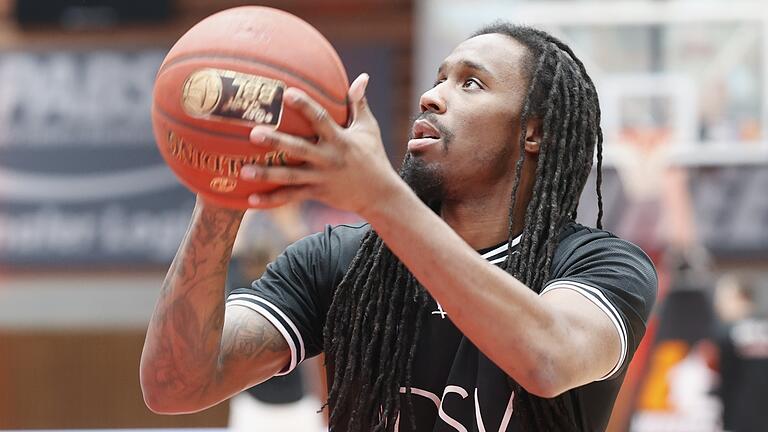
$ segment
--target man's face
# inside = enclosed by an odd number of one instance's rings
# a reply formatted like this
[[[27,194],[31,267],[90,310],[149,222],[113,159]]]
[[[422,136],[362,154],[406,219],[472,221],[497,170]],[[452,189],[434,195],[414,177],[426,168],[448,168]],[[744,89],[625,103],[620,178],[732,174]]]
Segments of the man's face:
[[[522,103],[527,89],[527,79],[522,66],[528,50],[514,39],[498,34],[488,34],[469,39],[458,45],[439,67],[435,86],[420,97],[420,113],[412,128],[407,157],[402,173],[404,178],[424,200],[460,199],[468,194],[481,194],[500,181],[511,183],[514,178],[514,165],[519,156],[519,120]]]

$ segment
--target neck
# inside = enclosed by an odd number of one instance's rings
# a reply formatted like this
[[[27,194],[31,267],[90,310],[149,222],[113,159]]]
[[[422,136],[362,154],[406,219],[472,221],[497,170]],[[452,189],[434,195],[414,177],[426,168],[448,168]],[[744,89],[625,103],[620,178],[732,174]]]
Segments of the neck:
[[[475,249],[481,249],[493,246],[508,240],[510,235],[509,224],[509,199],[497,199],[501,195],[489,196],[482,195],[460,200],[447,200],[442,203],[440,214],[444,221],[471,246]],[[522,230],[522,223],[517,223],[522,217],[516,217],[513,226],[513,235],[518,235]]]

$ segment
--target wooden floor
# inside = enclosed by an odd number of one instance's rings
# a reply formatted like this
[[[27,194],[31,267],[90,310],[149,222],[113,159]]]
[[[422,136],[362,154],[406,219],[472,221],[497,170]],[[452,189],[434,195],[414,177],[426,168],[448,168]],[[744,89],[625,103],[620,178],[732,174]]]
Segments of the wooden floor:
[[[227,427],[228,404],[225,403],[195,415],[165,416],[153,414],[144,405],[138,380],[138,365],[144,338],[144,330],[73,330],[0,330],[0,429],[57,429],[134,428]]]

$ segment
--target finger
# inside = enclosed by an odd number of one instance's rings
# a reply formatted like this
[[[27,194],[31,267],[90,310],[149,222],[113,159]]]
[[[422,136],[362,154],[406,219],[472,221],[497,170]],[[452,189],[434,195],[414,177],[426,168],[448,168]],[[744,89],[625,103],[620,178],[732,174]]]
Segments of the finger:
[[[350,113],[351,111],[352,124],[376,121],[369,107],[365,93],[370,78],[368,74],[364,73],[357,77],[350,87],[348,94],[349,105]]]
[[[286,90],[285,95],[285,101],[288,106],[297,110],[310,122],[314,131],[322,138],[327,138],[333,135],[337,132],[339,127],[331,117],[328,111],[303,91],[297,88],[291,87]]]
[[[348,127],[355,121],[356,117],[355,107],[364,96],[365,88],[367,84],[368,76],[366,73],[362,73],[353,81],[349,88],[347,95],[347,100],[350,112]]]
[[[362,73],[356,78],[350,86],[348,93],[348,99],[350,104],[354,104],[360,101],[364,97],[368,82],[370,77],[367,73]]]
[[[246,165],[241,168],[240,173],[240,177],[245,180],[253,180],[282,185],[304,185],[317,183],[322,177],[318,171],[300,167],[284,167],[251,165]]]
[[[250,195],[248,199],[248,203],[251,208],[274,208],[291,202],[302,201],[312,198],[314,194],[314,189],[309,186],[288,186],[279,188],[272,191]]]
[[[268,127],[258,126],[252,129],[250,136],[251,142],[256,145],[263,146],[283,151],[293,158],[306,162],[322,166],[329,166],[331,163],[328,152],[319,147],[315,144],[305,139],[296,136],[275,131]]]

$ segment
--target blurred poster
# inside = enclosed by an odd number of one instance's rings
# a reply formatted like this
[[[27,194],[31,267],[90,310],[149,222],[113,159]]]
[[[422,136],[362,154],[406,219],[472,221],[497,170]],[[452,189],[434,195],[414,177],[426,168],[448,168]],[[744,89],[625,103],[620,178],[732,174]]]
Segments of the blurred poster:
[[[156,73],[167,51],[163,48],[105,49],[50,51],[13,51],[0,53],[0,264],[16,268],[35,267],[142,265],[165,265],[171,260],[185,232],[195,197],[181,185],[164,163],[155,145],[150,114],[153,85]],[[393,101],[391,96],[393,50],[386,45],[367,43],[349,44],[340,47],[339,52],[351,78],[364,71],[376,79],[369,91],[369,102],[379,121],[386,143],[392,144],[391,130]],[[320,205],[306,206],[312,229],[350,217]],[[393,146],[388,148],[391,156],[396,153]]]
[[[149,114],[154,76],[166,52],[158,48],[129,51],[105,50],[34,52],[7,52],[0,55],[0,263],[12,265],[41,265],[50,266],[108,264],[149,264],[166,262],[173,254],[186,228],[194,197],[179,184],[163,162],[155,146]]]
[[[765,259],[768,254],[768,196],[765,192],[768,187],[768,166],[752,165],[689,168],[687,172],[687,182],[698,238],[714,259]],[[603,222],[606,229],[639,242],[640,233],[623,231],[627,224],[627,218],[635,218],[639,215],[627,215],[631,210],[624,180],[615,168],[605,168],[603,174],[602,192],[605,212]],[[582,195],[578,212],[579,220],[586,224],[593,224],[597,215],[597,201],[594,191],[594,171]],[[648,228],[638,224],[639,228]]]
[[[768,259],[768,193],[768,165],[737,165],[720,167],[704,167],[693,169],[689,172],[691,191],[699,234],[708,250],[717,258],[734,259]]]

